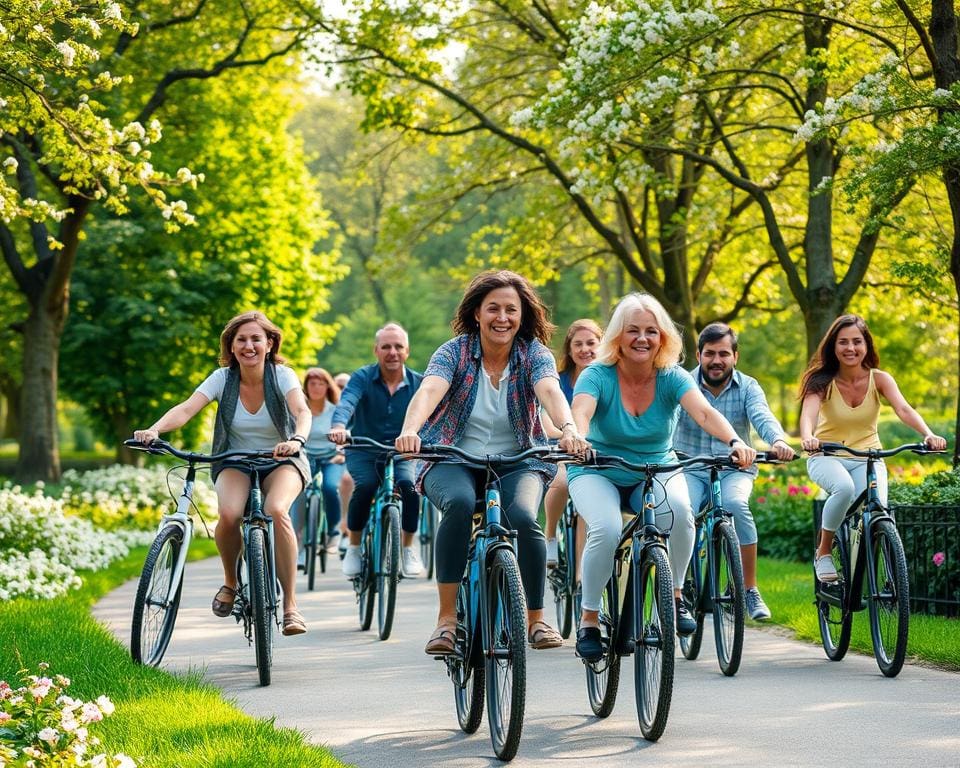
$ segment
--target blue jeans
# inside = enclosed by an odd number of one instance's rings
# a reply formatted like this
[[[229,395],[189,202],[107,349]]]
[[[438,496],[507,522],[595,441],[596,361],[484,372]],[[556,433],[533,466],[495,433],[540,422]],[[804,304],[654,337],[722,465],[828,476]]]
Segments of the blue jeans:
[[[756,477],[751,473],[733,470],[725,470],[720,473],[722,507],[733,515],[735,528],[740,545],[757,544],[758,538],[755,522],[749,506],[749,500]],[[699,470],[684,470],[693,511],[696,516],[704,502],[709,503],[711,491],[710,486],[710,471],[705,469]]]
[[[328,532],[336,531],[341,518],[341,508],[339,490],[339,484],[345,470],[345,463],[332,463],[329,457],[322,457],[309,455],[311,473],[315,476],[318,471],[322,472],[321,491]],[[305,508],[305,493],[301,492],[292,504],[290,512],[295,531],[300,531],[303,525]]]
[[[347,526],[350,531],[358,532],[363,530],[369,517],[371,504],[382,480],[385,463],[382,457],[365,450],[348,450],[346,464],[355,484],[348,508]],[[401,527],[404,532],[413,533],[418,532],[419,518],[419,497],[414,488],[414,462],[398,459],[394,459],[394,483],[402,498],[402,514]]]

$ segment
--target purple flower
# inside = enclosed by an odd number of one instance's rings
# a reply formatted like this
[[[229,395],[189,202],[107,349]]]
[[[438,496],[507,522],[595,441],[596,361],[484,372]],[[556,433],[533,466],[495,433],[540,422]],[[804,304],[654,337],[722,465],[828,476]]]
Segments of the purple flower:
[[[945,553],[941,551],[936,553],[932,556],[932,561],[936,567],[941,567],[946,560]]]

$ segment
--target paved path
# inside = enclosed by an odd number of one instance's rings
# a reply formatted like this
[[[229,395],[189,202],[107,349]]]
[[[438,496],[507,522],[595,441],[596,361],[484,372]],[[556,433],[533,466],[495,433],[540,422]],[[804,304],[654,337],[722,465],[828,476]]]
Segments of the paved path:
[[[659,743],[651,744],[640,737],[633,695],[633,661],[625,662],[616,710],[605,721],[593,717],[586,698],[583,669],[570,644],[559,650],[528,652],[528,701],[521,750],[511,765],[520,768],[579,766],[589,757],[590,768],[623,767],[626,761],[644,761],[663,767],[770,765],[783,766],[960,766],[960,675],[908,665],[894,681],[881,676],[872,657],[850,655],[841,663],[828,662],[819,647],[788,640],[773,632],[750,630],[747,634],[743,665],[735,678],[724,678],[717,665],[709,634],[699,660],[690,663],[678,655],[673,703],[666,730]],[[188,565],[183,605],[163,666],[170,671],[197,669],[253,716],[276,717],[276,724],[301,730],[313,742],[326,745],[345,762],[366,768],[409,768],[438,765],[455,768],[496,765],[485,721],[477,733],[468,737],[458,729],[450,686],[441,663],[421,653],[437,610],[434,584],[419,580],[401,582],[393,637],[385,643],[359,630],[354,596],[334,559],[332,572],[318,577],[318,590],[300,595],[300,605],[311,631],[298,638],[280,638],[275,649],[272,686],[258,688],[253,653],[233,619],[217,619],[209,612],[209,602],[221,579],[217,559]],[[134,581],[112,592],[96,606],[94,614],[127,643]],[[822,748],[824,733],[842,747]]]

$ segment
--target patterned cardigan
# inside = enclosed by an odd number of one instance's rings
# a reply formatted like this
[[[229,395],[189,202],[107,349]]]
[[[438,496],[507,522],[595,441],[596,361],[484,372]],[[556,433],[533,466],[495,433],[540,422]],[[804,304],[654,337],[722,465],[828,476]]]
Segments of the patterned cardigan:
[[[483,374],[481,367],[482,353],[479,334],[464,334],[447,341],[434,352],[423,376],[438,376],[450,383],[450,388],[419,432],[422,442],[426,444],[457,445],[464,435],[468,420],[476,401],[480,378]],[[534,385],[545,378],[558,378],[555,361],[549,349],[538,340],[525,340],[517,336],[514,341],[509,360],[510,371],[507,381],[507,403],[509,419],[520,447],[524,450],[535,445],[544,445],[548,442],[540,422],[538,402],[534,393]],[[548,483],[556,474],[556,466],[535,459],[529,461],[529,467],[543,475]],[[422,479],[431,465],[427,462],[421,462],[416,477],[417,490],[422,492]]]

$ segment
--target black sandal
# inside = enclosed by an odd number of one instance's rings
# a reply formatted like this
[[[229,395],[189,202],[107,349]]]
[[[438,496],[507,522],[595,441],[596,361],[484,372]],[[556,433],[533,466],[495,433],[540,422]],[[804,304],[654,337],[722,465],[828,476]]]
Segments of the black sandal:
[[[221,585],[212,602],[212,612],[219,617],[226,617],[230,615],[233,609],[237,590],[226,585]],[[228,601],[220,599],[222,594],[232,599]]]

